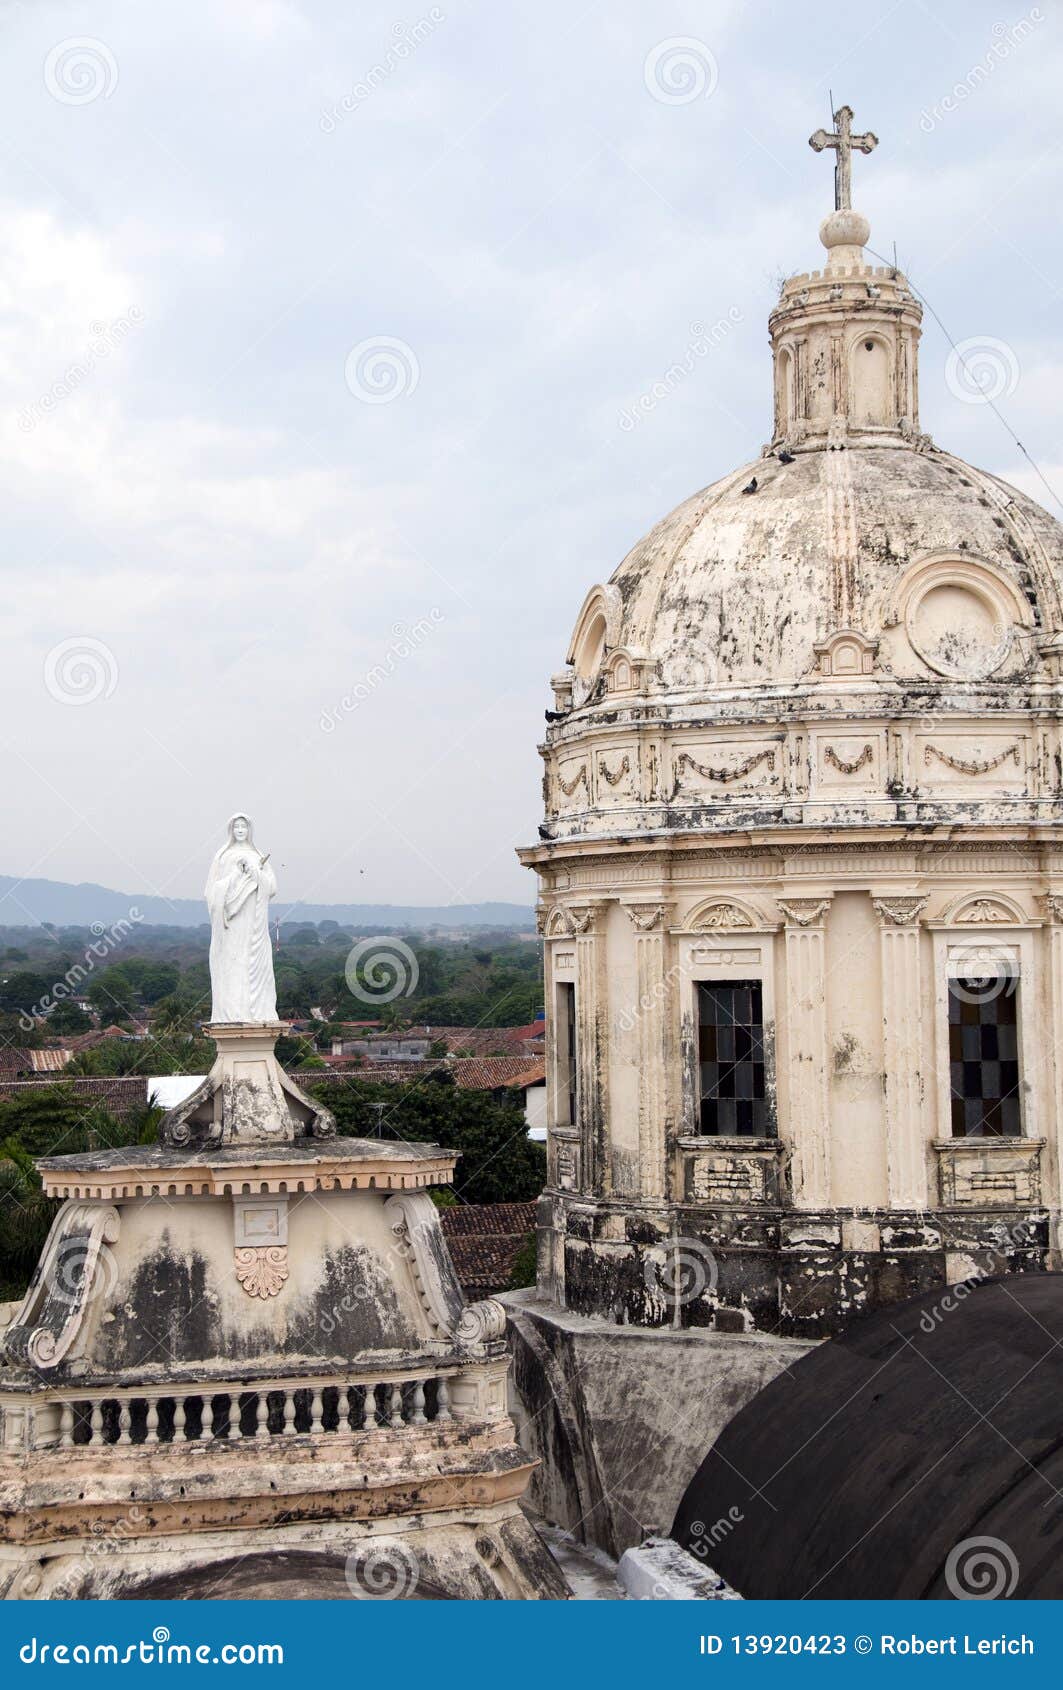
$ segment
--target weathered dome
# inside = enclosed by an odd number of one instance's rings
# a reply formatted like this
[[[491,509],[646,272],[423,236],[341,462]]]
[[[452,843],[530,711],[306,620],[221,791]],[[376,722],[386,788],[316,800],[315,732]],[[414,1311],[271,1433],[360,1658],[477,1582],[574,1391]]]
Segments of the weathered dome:
[[[925,446],[799,450],[788,463],[769,453],[686,500],[639,541],[610,578],[620,600],[606,648],[623,647],[651,659],[655,692],[788,684],[808,678],[820,667],[817,646],[836,630],[855,626],[878,645],[873,673],[879,679],[1018,679],[1035,667],[1041,637],[1058,629],[1063,527],[1014,488],[952,456]],[[928,592],[904,593],[915,565]]]

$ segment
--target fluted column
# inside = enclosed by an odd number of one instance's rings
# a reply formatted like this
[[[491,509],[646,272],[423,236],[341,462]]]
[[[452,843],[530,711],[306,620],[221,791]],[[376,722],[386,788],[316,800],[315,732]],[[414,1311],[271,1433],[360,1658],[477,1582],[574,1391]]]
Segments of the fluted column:
[[[635,931],[636,1021],[634,1030],[638,1068],[639,1195],[649,1200],[666,1196],[667,1176],[668,1055],[671,993],[667,976],[667,907],[665,903],[624,905]]]
[[[924,1209],[927,1202],[926,1143],[921,1004],[920,935],[919,918],[928,901],[926,897],[892,896],[873,898],[873,905],[881,920],[881,980],[885,1124],[888,1199],[891,1209]]]
[[[786,974],[785,997],[788,1044],[789,1127],[791,1143],[791,1173],[795,1206],[810,1211],[830,1206],[830,1128],[827,1050],[825,920],[830,896],[777,899],[786,921]]]
[[[612,1185],[607,1133],[607,1050],[606,1046],[607,990],[605,971],[604,919],[608,906],[602,901],[570,907],[567,913],[575,939],[576,962],[577,1076],[578,1125],[582,1143],[583,1186],[587,1192],[607,1194]]]

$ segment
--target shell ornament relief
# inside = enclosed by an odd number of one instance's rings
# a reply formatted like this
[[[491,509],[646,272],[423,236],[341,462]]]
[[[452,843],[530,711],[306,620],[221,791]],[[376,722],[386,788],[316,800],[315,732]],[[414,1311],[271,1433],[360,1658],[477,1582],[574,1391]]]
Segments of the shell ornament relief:
[[[266,1299],[277,1295],[289,1275],[287,1246],[237,1247],[234,1251],[234,1269],[237,1278],[246,1293],[252,1297]]]

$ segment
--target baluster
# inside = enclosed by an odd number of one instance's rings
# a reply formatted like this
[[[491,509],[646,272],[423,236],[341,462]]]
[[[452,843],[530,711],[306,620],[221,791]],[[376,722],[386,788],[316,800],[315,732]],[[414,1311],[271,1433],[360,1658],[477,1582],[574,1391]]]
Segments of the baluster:
[[[394,1383],[391,1388],[390,1399],[390,1426],[395,1429],[402,1429],[404,1425],[402,1391],[400,1384]]]
[[[175,1397],[173,1432],[173,1443],[184,1441],[186,1436],[186,1406],[184,1396]]]
[[[283,1430],[285,1435],[293,1435],[295,1431],[296,1412],[295,1393],[291,1390],[286,1390],[284,1394],[284,1419]]]
[[[260,1390],[257,1396],[256,1419],[256,1426],[255,1437],[259,1440],[267,1439],[269,1435],[268,1423],[268,1393],[264,1390]]]
[[[131,1419],[130,1403],[128,1399],[121,1399],[119,1413],[119,1433],[117,1441],[119,1445],[127,1445],[131,1443],[130,1431]]]
[[[450,1395],[449,1388],[446,1378],[441,1376],[438,1380],[437,1387],[437,1408],[436,1421],[450,1421],[453,1417],[450,1411]]]
[[[202,1405],[201,1409],[199,1441],[208,1444],[215,1440],[215,1435],[213,1426],[214,1412],[214,1399],[212,1395],[205,1395],[201,1400]]]
[[[323,1404],[321,1387],[316,1387],[313,1392],[311,1406],[311,1420],[310,1431],[311,1435],[319,1434],[323,1431],[322,1418]]]
[[[425,1389],[423,1380],[416,1380],[412,1397],[412,1413],[410,1417],[411,1424],[420,1425],[426,1423],[425,1406]]]
[[[337,1433],[349,1430],[350,1392],[349,1386],[344,1385],[338,1388],[337,1405],[337,1424],[336,1429]]]
[[[151,1395],[147,1400],[146,1432],[145,1443],[150,1444],[157,1444],[159,1440],[158,1435],[159,1413],[159,1398]]]
[[[230,1441],[238,1441],[243,1437],[241,1422],[241,1403],[240,1392],[228,1396],[228,1436]]]
[[[69,1448],[73,1446],[74,1405],[67,1401],[62,1401],[60,1417],[60,1435],[59,1442],[61,1448]]]
[[[96,1444],[103,1441],[103,1423],[102,1400],[97,1398],[92,1400],[90,1423],[90,1433],[89,1444]]]
[[[376,1384],[365,1384],[364,1391],[362,1429],[368,1432],[374,1432],[378,1429],[377,1424],[377,1411]]]

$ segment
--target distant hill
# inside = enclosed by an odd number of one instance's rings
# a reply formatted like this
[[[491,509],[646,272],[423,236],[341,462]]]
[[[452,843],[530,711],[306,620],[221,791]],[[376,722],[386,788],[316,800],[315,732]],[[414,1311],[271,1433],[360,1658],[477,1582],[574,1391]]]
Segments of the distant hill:
[[[199,899],[168,899],[152,895],[120,893],[91,883],[74,885],[42,879],[20,879],[0,875],[0,926],[35,926],[46,921],[60,927],[86,927],[95,922],[108,926],[136,909],[145,924],[195,927],[207,921],[206,905]],[[501,927],[533,930],[535,914],[530,906],[496,902],[442,906],[410,906],[359,904],[286,904],[277,899],[273,907],[284,923],[334,921],[344,926],[369,927],[382,933],[432,927]]]

